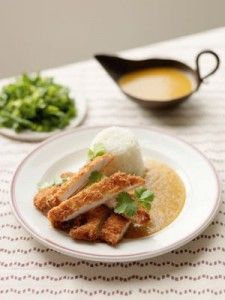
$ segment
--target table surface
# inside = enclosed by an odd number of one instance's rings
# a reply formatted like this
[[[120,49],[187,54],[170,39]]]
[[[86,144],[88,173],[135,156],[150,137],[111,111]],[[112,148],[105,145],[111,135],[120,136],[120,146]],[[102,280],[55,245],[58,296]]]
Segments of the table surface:
[[[215,299],[224,299],[225,295],[225,198],[222,203],[216,218],[204,232],[191,242],[179,249],[159,257],[139,262],[125,263],[94,263],[70,258],[49,249],[36,242],[18,223],[12,214],[9,203],[10,196],[9,192],[11,179],[18,164],[37,144],[31,144],[13,141],[0,137],[0,144],[0,260],[0,299],[67,299],[152,299],[191,299]],[[152,112],[144,109],[126,98],[98,64],[93,60],[44,71],[45,74],[51,75],[64,82],[73,82],[77,89],[87,97],[89,105],[89,113],[82,126],[122,124],[127,125],[145,125],[157,127],[175,134],[199,148],[214,163],[223,184],[225,180],[225,81],[224,75],[225,69],[225,27],[214,30],[123,52],[122,55],[132,58],[140,58],[160,56],[180,59],[195,67],[195,56],[203,49],[209,48],[217,52],[222,61],[219,71],[202,85],[199,92],[182,105],[174,110],[161,112]],[[210,67],[211,59],[202,57],[203,72]],[[1,79],[0,84],[7,82]]]

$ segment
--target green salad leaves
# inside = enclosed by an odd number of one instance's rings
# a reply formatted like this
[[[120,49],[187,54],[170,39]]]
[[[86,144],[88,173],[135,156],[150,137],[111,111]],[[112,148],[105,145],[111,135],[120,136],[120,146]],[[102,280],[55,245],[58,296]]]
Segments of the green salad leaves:
[[[31,75],[24,74],[13,83],[4,86],[0,94],[0,127],[5,127],[10,128],[18,132],[25,130],[28,130],[40,132],[48,132],[57,129],[61,129],[67,126],[72,118],[76,116],[76,110],[74,100],[70,98],[68,88],[54,82],[52,78],[46,77],[41,77],[39,74]]]

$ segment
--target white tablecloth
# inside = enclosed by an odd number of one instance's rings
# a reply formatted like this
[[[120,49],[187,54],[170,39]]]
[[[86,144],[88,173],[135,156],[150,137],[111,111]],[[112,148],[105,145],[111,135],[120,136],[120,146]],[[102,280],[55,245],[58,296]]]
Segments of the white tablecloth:
[[[9,204],[9,191],[11,178],[18,164],[37,144],[32,144],[17,142],[0,137],[0,293],[0,299],[99,299],[225,299],[225,198],[220,208],[218,215],[205,232],[191,242],[180,249],[156,258],[139,262],[127,263],[94,263],[70,258],[48,249],[37,242],[20,226],[12,214]],[[82,126],[121,124],[130,125],[148,125],[164,129],[175,134],[198,147],[214,164],[223,184],[225,180],[225,96],[225,27],[211,31],[158,44],[127,51],[122,53],[128,57],[139,58],[155,56],[161,56],[178,58],[194,66],[194,58],[199,51],[206,48],[212,49],[218,53],[222,61],[219,71],[188,101],[173,111],[153,112],[144,109],[126,98],[98,64],[92,60],[46,71],[46,74],[54,75],[57,79],[66,83],[70,82],[87,97],[89,105],[89,113]],[[0,84],[4,83],[3,79]]]

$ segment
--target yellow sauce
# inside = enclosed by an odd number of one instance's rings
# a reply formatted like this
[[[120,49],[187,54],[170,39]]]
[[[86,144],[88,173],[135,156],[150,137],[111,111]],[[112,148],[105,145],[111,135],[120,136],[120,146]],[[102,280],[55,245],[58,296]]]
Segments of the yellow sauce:
[[[119,83],[122,90],[126,93],[134,97],[146,100],[166,101],[176,99],[187,95],[193,90],[192,83],[190,79],[185,72],[183,72],[175,68],[167,67],[159,67],[155,68],[150,68],[137,71],[126,74],[120,78]]]
[[[146,173],[146,185],[150,190],[154,192],[155,196],[150,213],[150,217],[151,219],[148,226],[143,227],[139,226],[130,226],[126,234],[126,238],[135,238],[147,236],[151,235],[156,232],[164,228],[168,225],[175,220],[181,211],[184,205],[186,194],[184,185],[182,181],[175,171],[166,165],[154,160],[149,160],[146,165],[147,168]]]

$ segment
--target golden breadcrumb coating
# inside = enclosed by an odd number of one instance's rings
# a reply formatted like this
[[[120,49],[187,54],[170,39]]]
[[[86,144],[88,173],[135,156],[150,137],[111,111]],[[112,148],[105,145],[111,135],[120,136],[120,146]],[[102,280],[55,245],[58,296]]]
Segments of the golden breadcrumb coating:
[[[101,226],[106,219],[110,212],[110,209],[103,205],[100,206],[93,209],[92,209],[85,214],[86,219],[86,223],[83,225],[79,227],[74,227],[70,230],[69,235],[74,239],[90,241],[95,241],[98,239]]]
[[[89,177],[92,172],[97,170],[99,171],[104,167],[110,162],[112,161],[114,156],[108,153],[105,154],[101,156],[99,156],[85,164],[77,173],[74,173],[72,177],[60,186],[60,188],[57,192],[55,196],[56,197],[61,201],[63,201],[70,197],[75,192],[83,188],[88,182]]]
[[[60,201],[56,198],[53,196],[56,194],[59,187],[57,186],[53,186],[51,187],[45,188],[39,191],[38,192],[35,196],[33,201],[36,208],[40,210],[45,216],[51,208],[60,204]]]
[[[120,172],[118,172],[107,178],[102,179],[101,181],[94,184],[81,191],[77,194],[69,199],[64,201],[57,206],[51,209],[48,214],[49,219],[53,225],[53,226],[57,227],[59,222],[67,221],[68,220],[74,218],[74,217],[102,204],[122,191],[137,187],[143,185],[145,182],[143,178],[138,176],[128,174]]]
[[[113,213],[111,213],[111,214],[107,220],[106,220],[101,229],[100,234],[100,239],[112,245],[116,245],[123,237],[127,230],[131,222],[131,221],[124,217],[120,215]]]
[[[48,211],[52,208],[60,204],[60,202],[57,197],[55,197],[60,188],[60,186],[50,186],[52,187],[45,188],[38,191],[33,200],[35,207],[41,211],[44,215],[47,215]],[[66,173],[62,173],[60,176],[62,179],[71,177],[74,174],[71,172],[64,172]]]
[[[93,170],[99,170],[108,164],[113,159],[113,155],[109,154],[105,154],[102,156],[96,157],[95,159],[85,164],[77,173],[67,172],[63,173],[60,175],[62,179],[67,179],[67,181],[58,186],[53,187],[44,189],[40,191],[35,195],[34,200],[34,204],[43,214],[47,214],[50,209],[58,205],[63,201],[70,197],[72,193],[73,194],[84,187],[87,183],[90,175]]]

